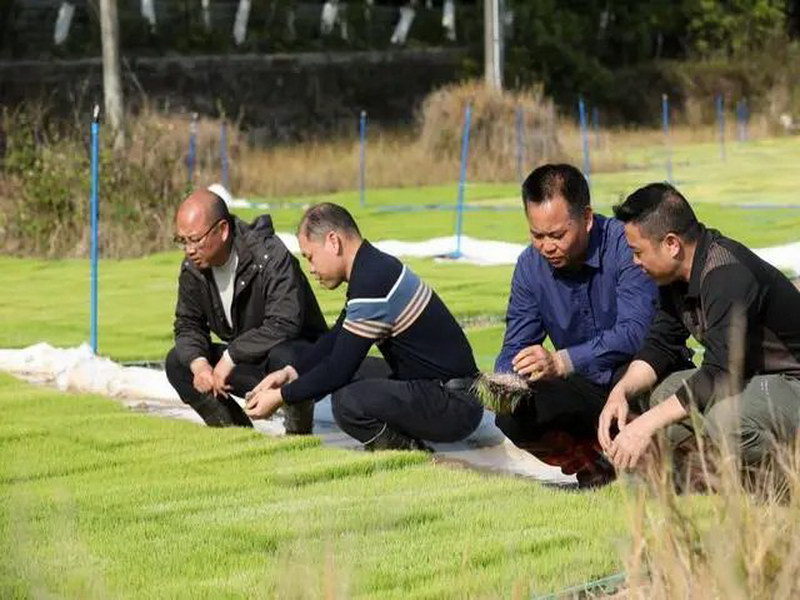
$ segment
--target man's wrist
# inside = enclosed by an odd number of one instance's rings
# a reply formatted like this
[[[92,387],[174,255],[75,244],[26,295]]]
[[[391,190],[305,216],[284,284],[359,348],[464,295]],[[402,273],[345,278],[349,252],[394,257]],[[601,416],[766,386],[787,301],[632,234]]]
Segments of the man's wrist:
[[[688,414],[683,406],[675,395],[673,395],[665,401],[655,406],[646,412],[640,417],[651,433],[653,433],[683,418]]]
[[[196,375],[204,371],[213,370],[207,358],[203,357],[199,357],[194,359],[190,363],[189,368],[193,375]]]
[[[292,365],[286,365],[284,368],[284,372],[288,375],[288,384],[298,379],[299,375],[296,370]]]
[[[554,358],[557,374],[561,378],[565,378],[574,373],[574,367],[568,351],[567,349],[561,349],[554,353]]]
[[[236,364],[231,357],[228,349],[226,349],[223,353],[221,360],[223,360],[230,365],[231,369],[232,368],[236,366]]]

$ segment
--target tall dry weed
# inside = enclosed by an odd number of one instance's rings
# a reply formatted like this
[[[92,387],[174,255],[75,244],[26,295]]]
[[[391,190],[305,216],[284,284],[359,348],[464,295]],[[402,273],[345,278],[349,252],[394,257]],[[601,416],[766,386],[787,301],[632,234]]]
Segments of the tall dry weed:
[[[663,599],[681,598],[742,600],[764,598],[783,600],[800,597],[800,445],[774,443],[769,457],[760,466],[745,465],[739,452],[737,435],[722,435],[721,446],[712,447],[701,433],[703,427],[702,418],[696,411],[692,417],[695,434],[694,449],[688,453],[663,451],[646,465],[644,483],[634,488],[629,496],[631,543],[626,565],[630,577],[627,595],[632,598]],[[734,314],[729,337],[728,389],[725,398],[744,398],[736,392],[742,389],[745,358],[745,315]],[[675,485],[684,491],[701,489],[708,493],[704,496],[679,495]],[[663,434],[659,440],[659,448],[667,448]]]
[[[763,470],[758,478],[742,478],[735,459],[715,458],[716,466],[708,471],[709,483],[713,485],[714,493],[705,497],[677,495],[668,468],[660,469],[660,475],[651,472],[648,485],[639,485],[629,495],[630,528],[632,539],[626,562],[627,571],[630,575],[627,596],[633,598],[671,599],[675,597],[705,599],[729,598],[734,599],[768,598],[787,599],[800,597],[800,455],[794,450],[781,449],[775,464]]]

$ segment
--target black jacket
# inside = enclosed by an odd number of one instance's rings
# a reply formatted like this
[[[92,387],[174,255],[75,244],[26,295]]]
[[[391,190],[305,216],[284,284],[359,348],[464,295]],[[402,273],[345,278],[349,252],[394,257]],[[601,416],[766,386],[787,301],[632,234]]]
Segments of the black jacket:
[[[685,343],[691,333],[705,349],[702,365],[676,393],[684,407],[694,403],[703,411],[717,400],[740,392],[753,376],[763,374],[780,374],[795,378],[800,377],[800,291],[777,269],[764,261],[747,248],[714,230],[703,228],[695,252],[689,282],[677,282],[660,288],[660,307],[644,346],[637,357],[651,365],[660,378],[681,367],[690,353]]]
[[[234,363],[258,363],[264,360],[272,347],[284,341],[299,338],[314,341],[328,329],[311,288],[296,259],[276,235],[270,215],[261,215],[250,226],[233,216],[233,248],[238,257],[231,313],[232,327],[228,325],[211,269],[199,270],[188,258],[182,262],[174,324],[175,344],[179,359],[186,367],[196,358],[209,356],[211,345],[210,331],[228,344],[228,352]]]

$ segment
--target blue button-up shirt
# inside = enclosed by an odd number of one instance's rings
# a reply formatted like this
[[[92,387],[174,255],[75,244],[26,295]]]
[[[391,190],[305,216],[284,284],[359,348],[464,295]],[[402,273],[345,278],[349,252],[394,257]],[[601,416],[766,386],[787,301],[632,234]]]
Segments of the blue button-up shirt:
[[[632,260],[632,254],[625,240],[623,223],[595,214],[584,266],[577,270],[571,271],[553,268],[531,245],[518,258],[513,277],[506,320],[506,329],[503,347],[495,365],[495,371],[508,372],[512,370],[511,361],[520,350],[531,345],[541,344],[548,335],[556,349],[565,350],[576,373],[599,385],[609,386],[616,369],[630,361],[642,345],[654,315],[657,297],[657,287]]]

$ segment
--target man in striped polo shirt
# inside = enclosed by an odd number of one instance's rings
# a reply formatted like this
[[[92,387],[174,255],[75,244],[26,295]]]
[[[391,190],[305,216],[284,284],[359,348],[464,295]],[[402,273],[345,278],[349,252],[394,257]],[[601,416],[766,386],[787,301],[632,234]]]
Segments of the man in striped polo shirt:
[[[475,430],[481,420],[483,409],[470,390],[478,371],[467,339],[452,315],[435,292],[399,260],[378,250],[362,237],[353,218],[343,207],[328,202],[309,208],[298,227],[298,238],[303,256],[309,261],[311,272],[326,289],[335,289],[343,282],[348,282],[347,301],[334,327],[293,364],[268,375],[249,396],[246,411],[251,418],[269,418],[280,406],[332,393],[333,414],[341,429],[363,443],[367,449],[425,449],[423,441],[452,442],[464,438]],[[375,377],[375,359],[365,359],[373,343],[381,351],[390,376]]]

